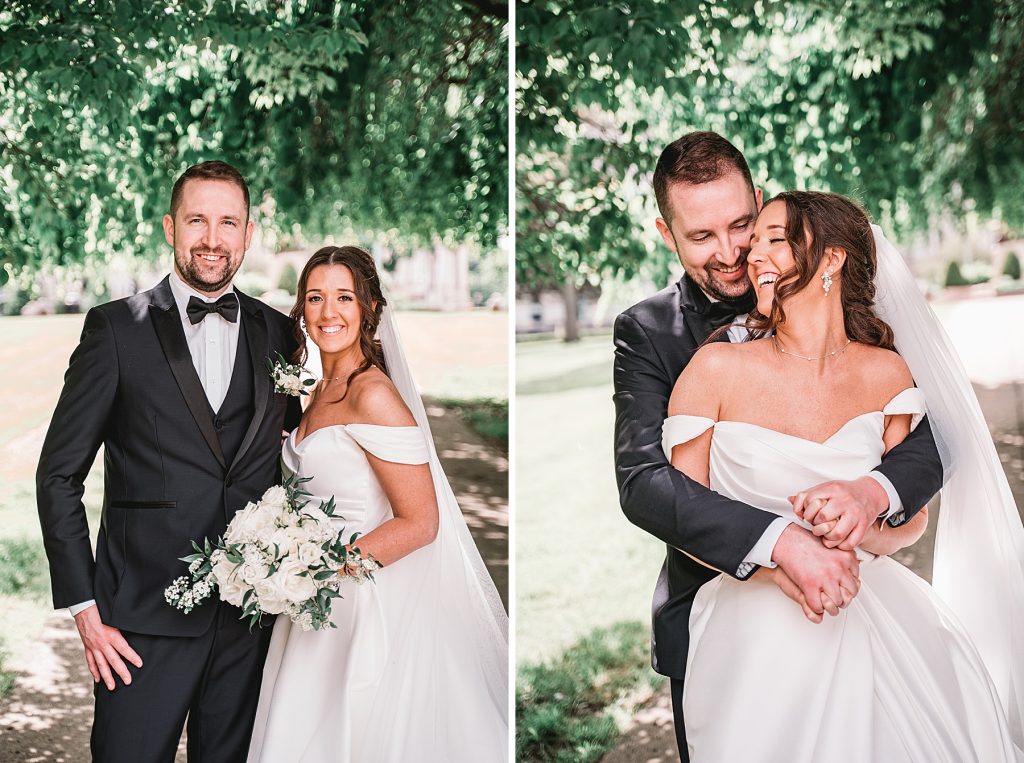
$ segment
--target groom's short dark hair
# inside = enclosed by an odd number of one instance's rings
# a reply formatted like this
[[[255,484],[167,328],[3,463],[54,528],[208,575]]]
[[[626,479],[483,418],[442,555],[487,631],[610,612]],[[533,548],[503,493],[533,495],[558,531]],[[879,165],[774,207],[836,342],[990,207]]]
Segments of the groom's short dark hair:
[[[248,185],[239,171],[228,163],[218,160],[211,160],[190,166],[176,181],[172,189],[170,204],[170,216],[174,217],[180,204],[184,185],[189,180],[196,179],[217,180],[229,182],[235,184],[243,193],[247,217],[249,212],[250,196]]]
[[[721,135],[708,131],[699,131],[689,133],[674,141],[662,152],[655,170],[653,182],[655,194],[661,216],[669,222],[671,212],[668,196],[668,189],[672,184],[681,183],[696,185],[713,181],[733,171],[738,171],[747,182],[753,195],[754,189],[750,171],[743,154]]]

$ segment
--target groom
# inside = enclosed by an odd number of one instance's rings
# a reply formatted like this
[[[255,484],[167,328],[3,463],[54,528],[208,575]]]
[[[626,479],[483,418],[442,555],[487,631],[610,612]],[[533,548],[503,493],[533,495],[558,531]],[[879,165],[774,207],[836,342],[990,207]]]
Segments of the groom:
[[[249,630],[238,609],[210,599],[187,616],[164,601],[163,589],[186,569],[179,558],[191,553],[190,540],[219,537],[234,513],[278,481],[282,428],[296,426],[300,412],[295,401],[273,391],[265,360],[278,352],[289,357],[296,346],[287,317],[234,289],[232,282],[253,236],[248,187],[238,171],[222,161],[209,161],[188,168],[174,184],[163,232],[174,253],[174,271],[150,291],[93,308],[86,317],[80,343],[73,354],[43,447],[37,473],[37,500],[56,607],[71,608],[95,683],[95,714],[90,746],[95,761],[173,761],[187,715],[189,761],[244,761],[254,718],[270,630]],[[104,498],[94,560],[83,496],[83,483],[100,445],[104,445]]]
[[[741,342],[747,333],[740,326],[755,302],[745,266],[754,222],[762,201],[761,190],[755,190],[745,158],[731,143],[713,132],[694,132],[675,140],[661,155],[654,174],[654,188],[661,217],[655,222],[665,243],[679,258],[686,273],[676,284],[624,311],[614,323],[615,457],[621,507],[629,520],[666,543],[668,551],[653,600],[652,660],[655,671],[670,677],[677,741],[682,759],[689,760],[682,715],[682,693],[688,648],[690,611],[698,588],[718,574],[693,560],[692,556],[740,580],[747,580],[760,565],[781,567],[799,590],[783,589],[792,599],[802,594],[813,611],[836,613],[858,589],[858,563],[851,550],[869,524],[883,517],[894,528],[908,521],[940,488],[943,469],[926,419],[870,473],[854,481],[826,483],[796,498],[801,506],[828,500],[815,523],[845,515],[824,541],[791,521],[715,493],[673,468],[662,451],[661,434],[671,388],[693,354],[717,327],[735,324],[722,339]]]

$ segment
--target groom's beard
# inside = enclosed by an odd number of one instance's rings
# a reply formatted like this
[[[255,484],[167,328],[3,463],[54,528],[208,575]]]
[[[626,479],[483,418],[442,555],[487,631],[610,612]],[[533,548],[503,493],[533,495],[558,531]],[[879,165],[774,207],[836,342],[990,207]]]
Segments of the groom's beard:
[[[213,248],[202,246],[196,246],[191,249],[187,256],[180,256],[175,250],[175,263],[183,281],[190,286],[200,292],[217,292],[230,284],[241,263],[240,259],[236,262],[232,261],[231,253],[225,248],[220,246]],[[203,265],[198,262],[198,258],[204,254],[211,254],[223,257],[220,263]]]
[[[745,299],[752,294],[753,285],[746,275],[747,257],[745,253],[735,264],[743,271],[743,276],[736,280],[729,281],[721,280],[719,269],[726,266],[717,259],[713,257],[706,262],[702,268],[695,268],[684,265],[684,269],[691,279],[708,295],[718,301],[733,302]],[[676,246],[676,252],[681,250],[673,232],[673,240]]]

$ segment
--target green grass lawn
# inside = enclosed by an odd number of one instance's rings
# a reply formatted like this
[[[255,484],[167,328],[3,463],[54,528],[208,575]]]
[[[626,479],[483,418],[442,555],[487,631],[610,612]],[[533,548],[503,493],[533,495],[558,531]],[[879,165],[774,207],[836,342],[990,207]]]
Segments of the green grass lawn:
[[[613,468],[612,346],[609,334],[570,344],[554,341],[524,343],[517,346],[517,392],[516,415],[517,447],[516,520],[517,596],[516,657],[520,664],[556,657],[571,644],[598,627],[621,621],[649,622],[650,597],[665,553],[663,544],[627,522],[619,507]]]
[[[516,616],[517,703],[516,734],[517,761],[596,761],[615,743],[622,718],[631,716],[636,700],[659,679],[649,667],[649,602],[665,552],[661,542],[628,523],[619,507],[613,467],[612,344],[609,334],[567,344],[557,341],[533,341],[517,345]]]
[[[0,348],[0,485],[0,612],[0,653],[6,652],[13,665],[23,658],[51,611],[48,580],[35,501],[34,473],[50,416],[61,388],[70,353],[78,343],[83,315],[36,317],[0,317],[0,331],[6,340]],[[448,399],[456,406],[463,404],[485,434],[500,440],[502,410],[507,421],[507,314],[481,311],[460,313],[401,313],[397,316],[408,360],[424,395]],[[93,537],[98,529],[102,494],[102,448],[86,482],[85,502]],[[7,683],[0,669],[0,690]]]

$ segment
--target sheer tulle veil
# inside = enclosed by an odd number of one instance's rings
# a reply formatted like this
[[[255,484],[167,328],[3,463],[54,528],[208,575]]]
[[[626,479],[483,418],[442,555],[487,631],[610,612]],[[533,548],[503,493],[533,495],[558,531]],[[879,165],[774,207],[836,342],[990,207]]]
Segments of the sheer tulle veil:
[[[383,309],[377,335],[382,345],[388,374],[426,437],[430,453],[430,467],[439,508],[439,527],[436,542],[442,557],[444,579],[438,593],[437,617],[459,620],[458,644],[450,645],[460,650],[460,659],[482,673],[491,701],[506,709],[508,704],[508,620],[499,595],[470,533],[455,496],[441,466],[433,441],[425,408],[405,356],[392,309],[388,305]]]
[[[944,467],[944,485],[942,489],[934,557],[933,588],[951,608],[973,640],[992,676],[1016,740],[1024,737],[1024,529],[982,411],[961,362],[946,333],[920,291],[902,257],[877,226],[873,226],[878,258],[875,313],[894,329],[896,347],[908,365],[917,385],[925,394],[929,418]]]

